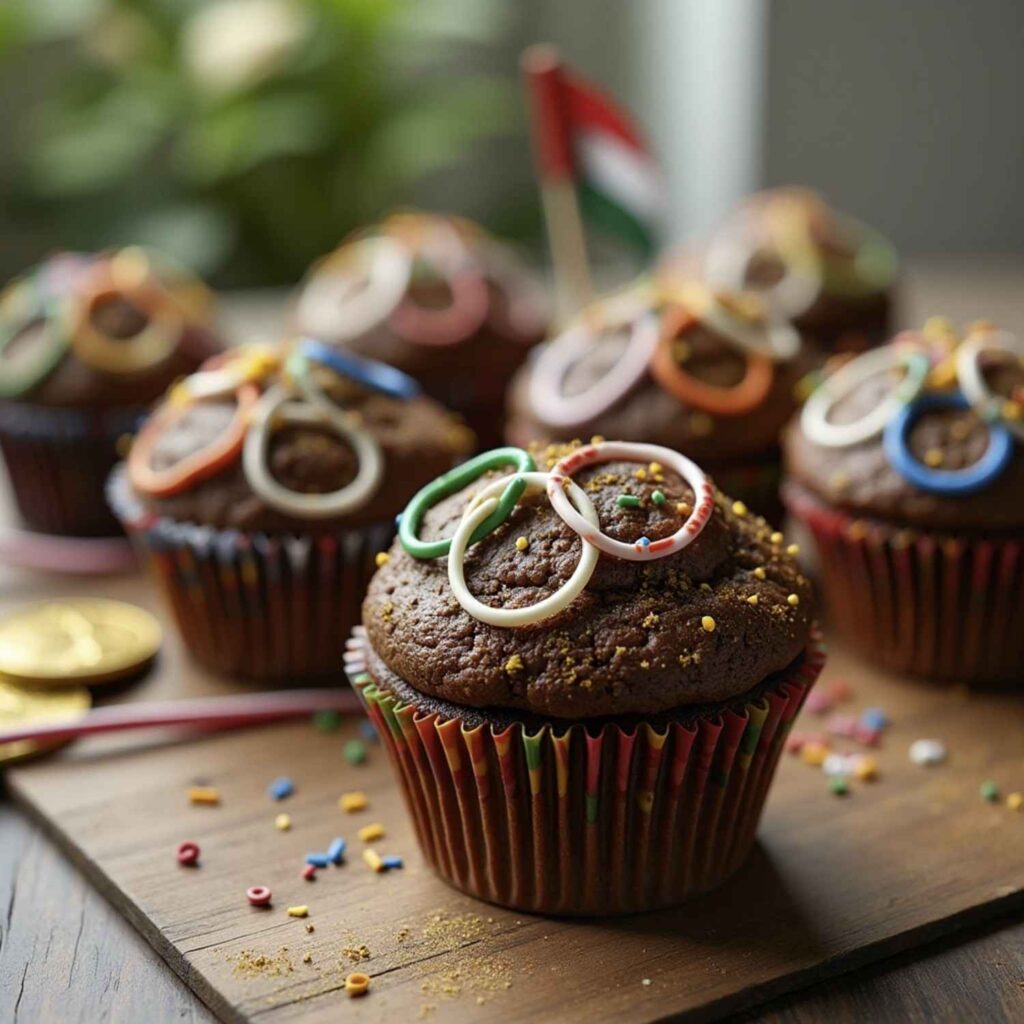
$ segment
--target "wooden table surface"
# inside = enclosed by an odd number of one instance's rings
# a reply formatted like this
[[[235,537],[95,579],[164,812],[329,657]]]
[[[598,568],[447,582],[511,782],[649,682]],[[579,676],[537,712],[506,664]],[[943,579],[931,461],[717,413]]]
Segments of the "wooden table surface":
[[[0,800],[0,1021],[98,1020],[127,1021],[214,1020],[202,1003],[177,979],[142,938],[63,857],[42,831],[6,802]],[[938,942],[766,1005],[744,1019],[776,1022],[819,1021],[992,1021],[1021,1019],[1021,995],[1024,991],[1024,923],[1011,919],[988,924],[983,930],[957,934],[954,942]],[[919,262],[908,274],[904,322],[911,325],[933,311],[961,319],[987,316],[1018,330],[1024,330],[1024,259],[983,258]],[[0,595],[10,600],[16,581],[0,573]],[[245,324],[256,306],[235,307],[233,320]],[[261,304],[260,325],[264,333],[269,328]]]

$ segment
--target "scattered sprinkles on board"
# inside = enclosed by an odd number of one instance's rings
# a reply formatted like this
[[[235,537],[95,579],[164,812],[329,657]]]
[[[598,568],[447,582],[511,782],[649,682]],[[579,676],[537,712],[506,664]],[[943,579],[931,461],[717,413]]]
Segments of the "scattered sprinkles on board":
[[[294,794],[295,789],[293,781],[287,777],[280,777],[273,780],[268,787],[268,795],[274,800],[279,801],[287,798]]]
[[[330,858],[327,853],[315,852],[310,852],[305,855],[305,861],[307,865],[316,868],[327,868],[331,862]]]
[[[939,764],[945,761],[947,757],[947,751],[945,745],[938,739],[923,738],[914,741],[909,748],[909,757],[911,762],[920,766],[931,766]]]
[[[272,892],[268,887],[259,885],[250,887],[246,891],[246,897],[249,903],[254,906],[261,907],[270,906],[272,898]]]
[[[347,846],[345,839],[340,837],[335,837],[329,845],[327,852],[327,856],[331,863],[338,865],[342,864]]]
[[[183,866],[197,866],[200,854],[200,849],[197,843],[193,841],[184,841],[177,847],[176,856],[178,863]]]
[[[292,906],[287,909],[287,915],[290,917],[299,918],[303,918],[307,917],[309,913],[309,909],[307,905],[298,905],[296,906]]]
[[[359,829],[358,834],[359,839],[364,842],[372,842],[380,839],[385,836],[385,830],[383,825],[379,823],[371,823]]]
[[[220,793],[217,788],[210,786],[191,786],[187,791],[188,800],[192,805],[209,806],[215,806],[220,804]]]
[[[1000,795],[998,786],[994,781],[986,780],[979,786],[979,793],[981,797],[987,801],[995,803],[999,800]]]
[[[281,813],[276,816],[274,823],[276,828],[281,831],[286,831],[290,830],[292,824],[290,816],[287,814]]]
[[[354,765],[358,765],[365,762],[367,755],[366,746],[360,739],[351,739],[345,742],[343,750],[343,757],[347,764]]]
[[[365,793],[361,791],[350,791],[342,794],[339,798],[338,805],[341,810],[346,813],[353,813],[365,810],[368,806],[369,802]]]

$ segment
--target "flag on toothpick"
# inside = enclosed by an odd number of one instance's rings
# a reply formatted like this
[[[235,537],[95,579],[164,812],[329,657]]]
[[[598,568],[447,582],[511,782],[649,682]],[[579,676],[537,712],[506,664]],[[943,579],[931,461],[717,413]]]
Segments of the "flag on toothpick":
[[[659,167],[629,116],[600,90],[564,67],[554,47],[539,45],[526,50],[522,63],[530,95],[535,154],[562,311],[572,313],[592,297],[583,220],[635,247],[645,260],[656,250],[664,193]]]

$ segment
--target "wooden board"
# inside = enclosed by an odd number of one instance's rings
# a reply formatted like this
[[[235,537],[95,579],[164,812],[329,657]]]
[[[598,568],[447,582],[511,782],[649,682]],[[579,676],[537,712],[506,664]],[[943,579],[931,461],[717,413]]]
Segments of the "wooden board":
[[[93,740],[9,773],[10,790],[217,1014],[231,1021],[335,1020],[341,1010],[364,1021],[443,1016],[446,1021],[561,1019],[584,1021],[658,1020],[679,1013],[706,1020],[891,953],[978,918],[1024,904],[1024,816],[980,799],[978,784],[991,777],[1005,789],[1024,788],[1024,708],[1015,697],[978,697],[916,683],[881,679],[836,647],[823,683],[845,678],[856,690],[855,708],[882,704],[895,722],[878,754],[884,777],[842,799],[827,794],[823,774],[785,756],[753,859],[726,887],[680,910],[613,921],[567,922],[506,912],[463,897],[432,876],[420,859],[381,747],[360,767],[346,765],[340,747],[356,724],[325,734],[299,724],[190,740],[154,736]],[[190,664],[172,638],[152,677],[117,699],[142,699],[229,689]],[[370,820],[385,823],[389,836],[378,848],[404,856],[405,870],[375,876],[360,860],[356,829]],[[350,862],[308,883],[298,877],[305,851],[324,848],[335,834],[350,840]],[[355,967],[343,950],[366,945],[372,957],[359,965],[374,977],[372,995],[356,1004],[340,992],[345,974]],[[941,736],[952,751],[948,765],[926,770],[909,764],[906,747],[916,736]],[[61,585],[62,593],[93,589],[153,606],[153,597],[139,579],[127,578]],[[224,796],[220,808],[189,807],[184,789],[199,779],[218,785]],[[0,606],[54,589],[45,580],[27,577],[0,593]],[[203,846],[203,866],[194,872],[177,867],[173,850],[186,837]],[[369,794],[370,810],[346,816],[335,805],[341,791],[358,788]],[[298,792],[283,804],[268,799],[266,783],[282,773],[294,778]],[[276,893],[272,910],[249,908],[243,890],[264,883]],[[309,922],[286,917],[288,905],[309,904]],[[279,833],[272,822],[280,810],[291,814],[293,829]],[[269,958],[262,970],[250,964],[259,955]]]

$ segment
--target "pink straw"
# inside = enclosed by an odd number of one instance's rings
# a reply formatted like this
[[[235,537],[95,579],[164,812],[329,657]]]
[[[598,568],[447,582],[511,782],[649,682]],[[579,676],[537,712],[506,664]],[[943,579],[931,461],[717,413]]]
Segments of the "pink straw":
[[[112,705],[92,709],[77,719],[36,724],[0,732],[0,744],[28,740],[62,740],[100,733],[159,727],[198,727],[204,730],[229,729],[293,718],[305,717],[319,711],[334,711],[345,714],[361,714],[361,706],[355,694],[348,689],[310,689],[194,699],[178,701]]]

